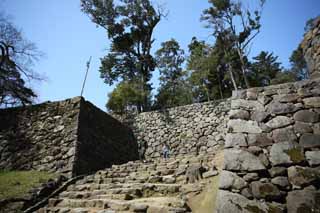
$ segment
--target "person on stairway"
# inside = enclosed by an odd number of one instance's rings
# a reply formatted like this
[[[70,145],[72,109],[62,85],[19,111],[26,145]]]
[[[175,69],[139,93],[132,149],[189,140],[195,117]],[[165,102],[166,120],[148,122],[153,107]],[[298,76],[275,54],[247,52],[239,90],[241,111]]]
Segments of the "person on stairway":
[[[143,161],[144,163],[145,161],[145,153],[147,148],[147,144],[145,140],[141,139],[143,140],[139,141],[138,146],[139,160]]]
[[[168,159],[169,157],[169,146],[165,143],[163,143],[162,152],[164,159]]]

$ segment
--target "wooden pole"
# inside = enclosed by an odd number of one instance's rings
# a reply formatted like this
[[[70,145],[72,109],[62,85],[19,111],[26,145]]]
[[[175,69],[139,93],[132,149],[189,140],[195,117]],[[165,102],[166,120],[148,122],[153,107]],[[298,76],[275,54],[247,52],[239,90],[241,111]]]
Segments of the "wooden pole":
[[[80,95],[82,98],[83,94],[85,85],[88,73],[89,70],[92,57],[91,55],[86,65],[86,67],[87,67],[85,76],[82,87],[81,91],[81,95]]]

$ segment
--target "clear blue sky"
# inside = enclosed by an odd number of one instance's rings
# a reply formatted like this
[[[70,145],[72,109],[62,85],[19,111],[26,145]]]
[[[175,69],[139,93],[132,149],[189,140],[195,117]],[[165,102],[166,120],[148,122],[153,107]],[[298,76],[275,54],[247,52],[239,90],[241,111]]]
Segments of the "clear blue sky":
[[[106,54],[109,44],[105,31],[101,28],[97,28],[80,9],[80,0],[1,0],[0,5],[0,11],[12,16],[12,20],[24,33],[25,37],[37,44],[38,48],[47,55],[35,65],[34,70],[44,74],[48,80],[33,86],[39,96],[37,102],[60,100],[80,95],[81,87],[85,72],[85,64],[89,57],[93,58],[84,94],[85,98],[104,110],[107,96],[113,87],[107,86],[99,76],[100,58]],[[320,0],[267,0],[262,19],[262,31],[254,41],[251,51],[251,55],[256,55],[262,50],[274,52],[285,67],[289,65],[288,59],[293,50],[297,47],[303,37],[305,22],[310,18],[320,15]],[[185,51],[193,35],[208,42],[213,40],[209,37],[210,31],[204,28],[204,24],[199,21],[202,11],[209,6],[206,0],[161,0],[169,11],[169,16],[157,26],[154,36],[156,40],[154,50],[159,49],[160,43],[171,38],[177,39]],[[154,72],[153,86],[157,86],[158,75]],[[245,0],[251,4],[254,0]]]

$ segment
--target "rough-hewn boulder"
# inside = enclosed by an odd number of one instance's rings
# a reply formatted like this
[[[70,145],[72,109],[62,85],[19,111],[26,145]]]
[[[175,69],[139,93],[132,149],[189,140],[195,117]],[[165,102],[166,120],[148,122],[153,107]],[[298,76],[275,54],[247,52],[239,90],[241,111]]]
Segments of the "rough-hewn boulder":
[[[224,168],[225,170],[236,171],[259,171],[267,169],[265,167],[258,157],[250,153],[251,152],[235,149],[226,149],[224,155]]]

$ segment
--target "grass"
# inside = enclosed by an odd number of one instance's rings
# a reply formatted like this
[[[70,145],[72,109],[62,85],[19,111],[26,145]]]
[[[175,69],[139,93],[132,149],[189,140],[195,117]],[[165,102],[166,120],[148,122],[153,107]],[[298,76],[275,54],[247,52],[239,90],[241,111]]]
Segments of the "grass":
[[[50,173],[46,172],[32,171],[0,171],[0,200],[3,199],[16,198],[20,198],[27,194],[32,188],[39,186],[43,183],[47,182],[50,178],[53,178],[57,175]]]

